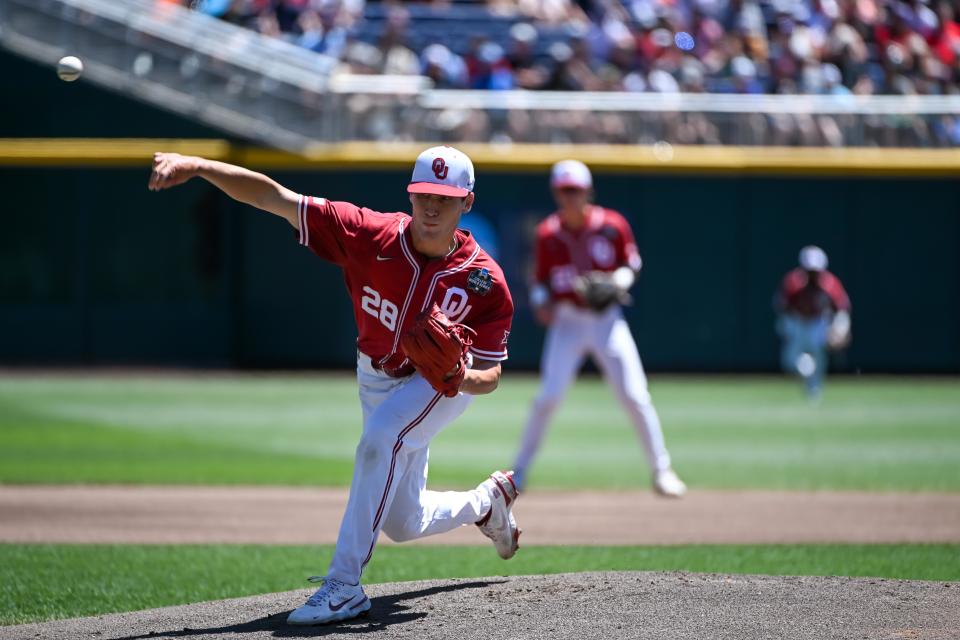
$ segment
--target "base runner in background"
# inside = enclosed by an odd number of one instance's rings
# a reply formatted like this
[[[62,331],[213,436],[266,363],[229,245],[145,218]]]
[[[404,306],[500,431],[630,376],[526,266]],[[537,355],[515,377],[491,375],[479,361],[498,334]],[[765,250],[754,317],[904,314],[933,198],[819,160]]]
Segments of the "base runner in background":
[[[394,541],[405,541],[476,524],[505,560],[515,555],[520,532],[511,511],[518,494],[510,473],[497,471],[472,491],[440,492],[427,490],[428,448],[432,438],[464,412],[475,395],[490,393],[498,386],[513,315],[513,302],[501,269],[458,224],[474,203],[474,169],[469,157],[452,147],[433,147],[418,156],[408,190],[412,213],[381,213],[347,203],[299,195],[259,173],[215,161],[172,154],[156,153],[149,186],[153,191],[175,186],[199,175],[231,197],[284,218],[297,232],[300,244],[343,269],[358,328],[358,378],[363,419],[362,434],[356,452],[352,484],[334,555],[322,587],[287,618],[289,624],[308,625],[352,618],[371,608],[360,582],[361,574],[372,556],[381,530]],[[431,318],[464,326],[451,369],[425,366],[412,350],[438,343],[431,337],[412,342],[409,338],[423,322],[418,316],[435,308]]]
[[[591,204],[592,176],[586,165],[573,159],[554,164],[551,174],[551,186],[558,210],[537,226],[535,280],[531,293],[531,304],[538,322],[548,326],[541,363],[541,387],[531,409],[514,469],[514,480],[521,489],[526,482],[531,465],[551,419],[587,356],[592,356],[628,414],[645,448],[655,491],[664,496],[682,497],[687,488],[672,469],[670,456],[665,445],[659,418],[648,391],[646,378],[635,342],[621,308],[642,264],[629,223],[620,213]]]
[[[826,253],[819,247],[811,245],[800,249],[799,266],[787,273],[775,298],[775,308],[778,314],[777,331],[782,340],[781,365],[785,372],[798,375],[804,380],[807,396],[815,401],[820,398],[828,366],[828,351],[845,349],[851,342],[851,305],[848,295],[839,279],[827,269],[828,261]]]

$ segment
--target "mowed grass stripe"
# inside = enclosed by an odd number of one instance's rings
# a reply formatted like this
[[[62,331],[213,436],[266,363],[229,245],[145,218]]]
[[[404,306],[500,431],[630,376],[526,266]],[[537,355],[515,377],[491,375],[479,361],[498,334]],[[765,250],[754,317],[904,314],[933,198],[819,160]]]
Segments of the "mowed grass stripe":
[[[0,625],[136,610],[309,587],[304,577],[324,573],[333,549],[328,546],[192,546],[0,545]],[[960,581],[960,545],[799,545],[729,546],[701,545],[668,547],[526,547],[512,560],[504,563],[489,547],[463,547],[387,546],[379,548],[365,575],[366,584],[440,578],[519,575],[587,571],[684,571],[738,574],[871,576],[881,578]],[[291,600],[291,609],[301,603]]]
[[[264,375],[0,377],[0,483],[293,484],[344,486],[350,481],[353,454],[360,432],[360,410],[353,375]],[[676,467],[692,487],[818,490],[959,491],[960,483],[960,380],[949,378],[831,378],[821,406],[807,405],[796,382],[778,377],[652,377],[651,387]],[[531,486],[542,488],[625,488],[649,486],[649,475],[637,437],[607,386],[595,377],[586,376],[577,383],[558,412],[531,477]],[[431,445],[431,482],[438,487],[471,487],[493,469],[510,467],[537,384],[535,376],[510,374],[494,395],[477,399],[474,406]]]

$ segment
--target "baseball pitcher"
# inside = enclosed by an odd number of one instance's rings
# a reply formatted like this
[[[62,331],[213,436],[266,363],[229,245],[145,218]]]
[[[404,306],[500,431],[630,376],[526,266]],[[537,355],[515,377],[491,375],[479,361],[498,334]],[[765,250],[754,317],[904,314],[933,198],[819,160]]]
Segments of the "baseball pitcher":
[[[320,257],[341,267],[358,328],[357,369],[363,424],[348,501],[331,565],[321,587],[286,619],[290,625],[311,625],[352,618],[371,608],[360,582],[363,570],[372,557],[380,531],[396,541],[406,541],[474,524],[492,540],[499,555],[507,560],[516,553],[520,532],[511,511],[518,494],[510,472],[495,472],[473,491],[441,492],[427,490],[428,449],[431,439],[466,410],[474,395],[490,393],[498,387],[512,321],[513,303],[502,271],[468,233],[457,228],[461,217],[474,205],[474,169],[469,157],[452,147],[429,148],[417,158],[408,190],[412,213],[382,213],[348,203],[297,194],[261,174],[220,162],[165,153],[156,154],[149,186],[154,190],[172,187],[199,175],[233,198],[284,218],[296,230],[299,242]]]
[[[558,210],[538,225],[536,236],[535,281],[531,291],[531,303],[537,320],[548,327],[541,363],[541,386],[529,415],[514,469],[514,482],[521,488],[551,418],[587,356],[592,356],[628,414],[645,448],[655,491],[663,496],[680,497],[686,493],[686,486],[672,469],[670,456],[665,446],[659,418],[647,388],[647,382],[637,348],[621,308],[642,264],[629,223],[620,213],[591,204],[592,176],[585,164],[575,160],[565,160],[554,165],[551,174],[551,187]]]

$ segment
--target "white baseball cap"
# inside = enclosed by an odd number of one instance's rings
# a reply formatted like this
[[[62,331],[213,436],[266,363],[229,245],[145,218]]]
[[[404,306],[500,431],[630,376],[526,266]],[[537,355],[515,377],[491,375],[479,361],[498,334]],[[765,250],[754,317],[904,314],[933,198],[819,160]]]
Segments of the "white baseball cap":
[[[826,270],[828,263],[828,259],[826,253],[820,248],[814,245],[810,245],[802,248],[799,255],[799,263],[802,268],[809,271],[822,271]]]
[[[554,165],[551,172],[551,187],[555,188],[572,187],[583,189],[588,189],[592,188],[592,176],[588,167],[582,162],[575,160],[563,160]]]
[[[464,197],[473,190],[475,181],[474,168],[470,158],[464,153],[450,146],[437,146],[423,151],[416,160],[411,180],[406,191],[410,193],[422,193],[456,197]]]

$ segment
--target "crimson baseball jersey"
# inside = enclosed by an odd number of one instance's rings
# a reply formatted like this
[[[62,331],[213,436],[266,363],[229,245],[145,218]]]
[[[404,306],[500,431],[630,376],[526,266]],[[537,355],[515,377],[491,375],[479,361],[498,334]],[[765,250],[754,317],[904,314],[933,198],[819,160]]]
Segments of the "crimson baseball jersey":
[[[402,212],[381,213],[346,202],[334,202],[321,198],[301,196],[299,206],[299,241],[319,256],[343,268],[345,283],[353,303],[358,332],[357,347],[378,366],[392,375],[412,374],[413,369],[399,345],[399,337],[419,313],[435,302],[452,321],[465,324],[476,332],[470,350],[476,358],[496,361],[505,360],[513,313],[513,302],[502,271],[497,263],[481,248],[467,231],[456,229],[457,248],[446,257],[430,259],[415,251],[410,232],[411,215]]]
[[[782,282],[780,294],[781,305],[786,312],[795,314],[808,318],[814,318],[837,311],[849,311],[851,306],[848,295],[838,278],[829,271],[818,272],[819,276],[816,283],[811,283],[807,271],[798,267],[787,273]]]
[[[535,281],[548,287],[554,300],[568,300],[582,307],[583,302],[573,289],[575,278],[590,271],[611,271],[626,265],[638,272],[642,263],[629,223],[619,212],[592,205],[587,212],[584,226],[576,230],[569,229],[562,224],[559,213],[553,213],[538,225],[536,232],[536,256]]]

